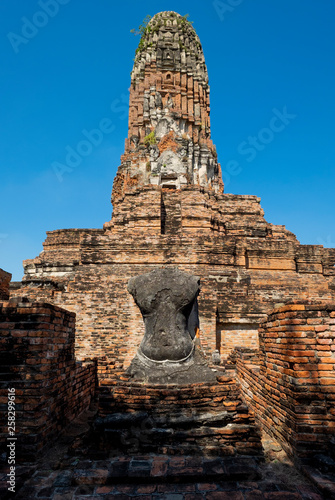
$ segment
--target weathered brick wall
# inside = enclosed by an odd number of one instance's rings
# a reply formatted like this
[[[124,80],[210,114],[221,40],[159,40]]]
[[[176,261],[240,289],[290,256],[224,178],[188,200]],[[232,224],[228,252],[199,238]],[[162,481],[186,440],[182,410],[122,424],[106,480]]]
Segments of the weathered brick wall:
[[[216,325],[217,341],[216,346],[220,353],[226,357],[238,346],[242,346],[247,348],[258,349],[258,331],[255,325],[241,323],[236,325],[234,324],[226,323],[220,324],[220,323]]]
[[[0,300],[7,300],[9,296],[9,284],[11,280],[12,274],[8,273],[0,268]]]
[[[1,383],[0,388],[1,442],[8,436],[7,421],[7,404],[8,388],[15,388],[17,453],[17,460],[34,457],[45,445],[57,437],[64,426],[88,407],[95,392],[96,367],[94,362],[77,363],[74,356],[75,314],[49,304],[16,300],[0,303],[0,333]]]
[[[254,409],[260,422],[285,445],[288,451],[301,458],[306,458],[317,452],[328,452],[335,443],[335,303],[312,304],[308,303],[296,303],[275,309],[260,326],[259,333],[260,339],[259,362],[249,359],[242,353],[238,356],[237,367],[246,400]]]
[[[25,276],[20,289],[12,290],[11,296],[25,295],[34,300],[43,300],[63,307],[76,313],[76,355],[81,359],[93,355],[101,358],[99,370],[101,374],[128,366],[141,340],[144,330],[141,315],[127,289],[127,283],[130,277],[151,271],[154,267],[177,266],[183,271],[199,276],[201,280],[199,303],[201,338],[209,356],[218,346],[223,357],[227,357],[235,346],[258,347],[258,325],[276,304],[299,299],[330,300],[334,295],[331,284],[335,255],[319,246],[300,246],[294,235],[281,226],[274,226],[266,222],[258,198],[254,196],[220,195],[196,186],[174,191],[168,203],[169,192],[154,186],[146,186],[124,196],[114,209],[112,220],[104,225],[104,230],[61,230],[48,233],[42,254],[34,260],[25,261]],[[169,210],[171,204],[178,204],[178,217],[172,218],[162,233],[161,197]]]

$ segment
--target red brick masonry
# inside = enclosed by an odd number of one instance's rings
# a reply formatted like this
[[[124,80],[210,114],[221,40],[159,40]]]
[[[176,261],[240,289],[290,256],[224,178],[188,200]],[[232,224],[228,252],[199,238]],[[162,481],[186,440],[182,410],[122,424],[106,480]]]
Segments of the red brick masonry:
[[[7,415],[8,388],[15,388],[16,432],[18,447],[17,455],[19,459],[34,457],[36,453],[58,436],[59,432],[74,418],[88,407],[95,391],[96,366],[94,362],[76,362],[74,356],[75,314],[55,306],[43,303],[21,302],[17,300],[0,303],[0,357],[1,363],[0,386],[0,438],[2,442],[8,437]]]
[[[294,303],[274,310],[259,328],[260,352],[260,364],[252,364],[252,359],[245,361],[243,353],[238,353],[237,366],[239,377],[246,400],[255,411],[258,421],[273,435],[279,439],[287,451],[301,459],[310,457],[314,454],[331,452],[335,444],[335,303],[312,304],[308,303]]]
[[[146,412],[148,418],[144,420],[142,424],[137,425],[139,431],[145,431],[139,434],[133,432],[131,439],[135,437],[139,440],[136,452],[140,453],[151,451],[155,453],[209,455],[262,455],[262,448],[259,429],[255,424],[254,417],[243,400],[240,387],[234,376],[218,376],[218,383],[200,383],[185,385],[144,385],[139,382],[108,379],[100,381],[99,410],[100,417],[107,417],[108,425],[108,415],[115,413],[124,415],[139,412]],[[106,433],[101,444],[106,447]],[[159,427],[159,431],[155,432],[155,426]],[[166,439],[162,433],[166,432]],[[113,439],[115,445],[115,433]]]
[[[277,304],[295,300],[331,301],[335,291],[335,249],[326,249],[319,246],[300,245],[294,235],[281,226],[275,226],[266,222],[257,196],[218,195],[197,186],[166,192],[159,186],[147,186],[126,195],[114,208],[112,221],[106,223],[104,229],[70,229],[48,232],[43,251],[37,259],[24,261],[25,275],[20,288],[11,290],[11,296],[26,295],[30,300],[48,302],[76,312],[76,355],[80,360],[90,356],[107,357],[106,376],[112,376],[113,369],[126,369],[136,353],[144,332],[142,316],[127,289],[128,278],[149,272],[154,268],[176,266],[183,271],[200,277],[199,313],[202,345],[209,355],[217,348],[224,358],[237,346],[258,348],[258,325]],[[160,209],[164,198],[164,212]],[[162,233],[162,220],[165,225]]]

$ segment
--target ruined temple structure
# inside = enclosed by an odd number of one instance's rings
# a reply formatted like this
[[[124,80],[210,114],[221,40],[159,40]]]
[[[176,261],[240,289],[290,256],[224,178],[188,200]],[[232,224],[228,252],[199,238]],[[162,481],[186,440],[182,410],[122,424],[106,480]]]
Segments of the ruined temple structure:
[[[236,346],[258,347],[258,324],[275,305],[296,299],[330,300],[335,294],[335,250],[316,245],[300,245],[296,237],[283,227],[266,222],[258,196],[225,194],[215,150],[211,140],[208,76],[201,44],[192,26],[184,17],[172,12],[163,12],[154,16],[146,27],[137,50],[131,78],[128,139],[114,183],[112,195],[113,209],[112,219],[100,229],[67,229],[48,232],[42,253],[34,259],[25,261],[23,283],[11,292],[12,296],[25,295],[35,300],[49,301],[77,314],[76,355],[80,359],[95,356],[99,357],[101,370],[112,374],[114,368],[127,368],[136,352],[144,331],[141,315],[126,288],[129,278],[163,266],[177,266],[181,270],[201,277],[201,291],[199,299],[200,333],[202,345],[209,355],[217,348],[224,360]]]
[[[147,184],[178,189],[190,185],[209,187],[215,192],[221,192],[223,187],[215,148],[210,138],[209,95],[208,74],[200,41],[187,19],[172,12],[165,12],[155,16],[147,26],[137,50],[131,78],[129,109],[129,128],[125,151],[114,183],[112,200],[114,204],[124,195],[129,185],[143,187]]]
[[[208,76],[201,44],[188,19],[173,12],[162,12],[154,16],[143,30],[131,77],[128,137],[112,190],[113,216],[101,229],[70,229],[49,231],[40,256],[24,262],[23,282],[9,285],[10,275],[0,269],[0,376],[0,442],[6,442],[8,428],[6,419],[8,388],[16,390],[16,414],[21,458],[35,459],[67,424],[98,400],[98,409],[91,427],[91,449],[85,441],[84,456],[107,457],[105,465],[100,461],[76,469],[74,460],[65,475],[52,476],[46,486],[90,485],[103,495],[112,483],[128,481],[128,465],[133,481],[150,480],[169,485],[173,478],[199,482],[199,475],[225,482],[258,479],[254,469],[250,475],[250,459],[258,462],[264,451],[260,430],[270,433],[292,457],[311,468],[321,462],[334,475],[327,481],[311,472],[310,476],[331,498],[335,496],[335,250],[317,245],[302,245],[290,231],[265,221],[258,196],[225,194],[215,148],[211,140]],[[263,490],[235,494],[230,498],[322,498],[303,493],[270,496],[267,480]],[[214,454],[223,462],[194,462],[194,455],[202,459]],[[47,474],[36,472],[31,489]],[[242,457],[242,462],[229,462],[229,457]],[[169,471],[163,479],[165,465],[169,459]],[[245,483],[245,488],[254,488],[256,483]],[[182,455],[171,460],[165,456]],[[111,453],[116,462],[111,466]]]

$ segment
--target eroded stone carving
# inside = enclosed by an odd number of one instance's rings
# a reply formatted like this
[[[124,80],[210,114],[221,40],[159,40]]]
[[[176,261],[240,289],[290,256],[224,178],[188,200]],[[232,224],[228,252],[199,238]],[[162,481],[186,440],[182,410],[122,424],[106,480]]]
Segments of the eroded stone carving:
[[[207,367],[203,358],[195,347],[194,339],[198,323],[197,299],[200,289],[200,281],[198,277],[186,274],[175,268],[153,270],[149,273],[129,279],[128,289],[141,311],[145,325],[145,334],[137,353],[128,371],[132,376],[152,382],[158,382],[189,383],[190,381],[215,380],[215,373]]]
[[[156,145],[152,145],[149,147],[150,161],[152,161],[152,162],[157,160],[159,156],[160,153],[158,147]]]

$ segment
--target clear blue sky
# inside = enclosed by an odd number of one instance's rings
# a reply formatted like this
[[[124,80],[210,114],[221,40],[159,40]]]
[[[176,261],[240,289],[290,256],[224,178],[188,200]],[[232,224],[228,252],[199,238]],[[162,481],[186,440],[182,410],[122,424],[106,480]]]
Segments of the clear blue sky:
[[[12,273],[14,281],[23,278],[22,260],[35,257],[41,252],[46,230],[77,227],[101,227],[111,216],[110,192],[127,133],[127,104],[133,58],[139,39],[130,33],[131,28],[137,28],[147,14],[153,15],[161,10],[174,10],[183,15],[189,13],[203,46],[210,78],[212,136],[227,183],[225,191],[238,194],[254,194],[261,197],[266,220],[276,224],[285,224],[303,244],[322,244],[335,247],[334,187],[335,183],[335,143],[334,138],[335,90],[335,2],[331,0],[276,0],[168,1],[56,0],[39,0],[0,0],[0,19],[1,88],[0,97],[0,158],[1,174],[0,267]],[[83,132],[97,128],[105,118],[110,120],[108,130],[72,170],[64,173],[61,183],[53,168],[54,162],[65,163],[68,148],[76,149],[84,137]],[[275,118],[279,113],[289,115],[281,122]]]

